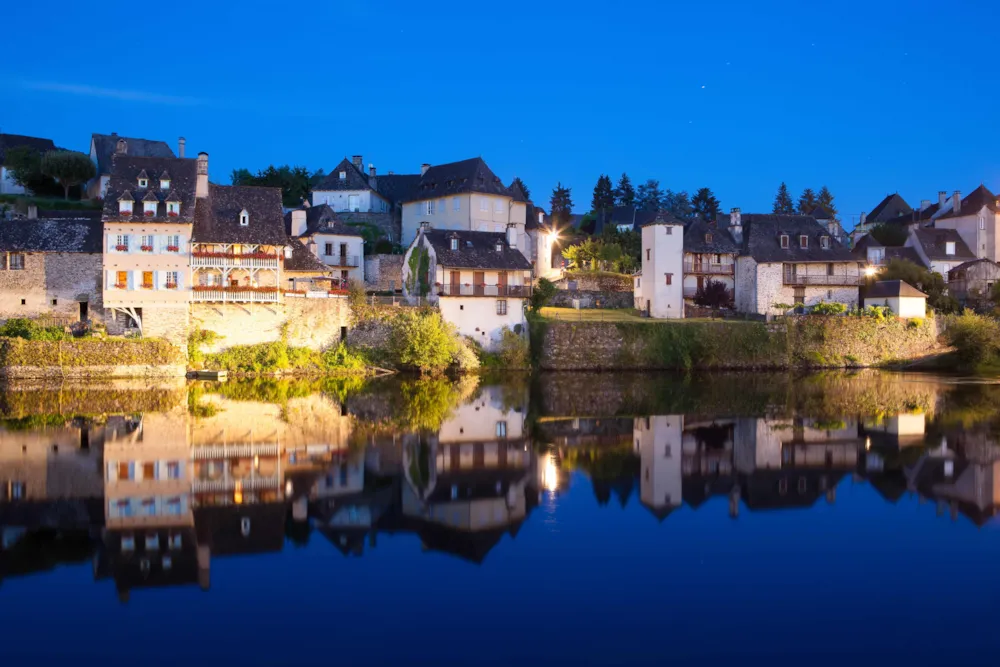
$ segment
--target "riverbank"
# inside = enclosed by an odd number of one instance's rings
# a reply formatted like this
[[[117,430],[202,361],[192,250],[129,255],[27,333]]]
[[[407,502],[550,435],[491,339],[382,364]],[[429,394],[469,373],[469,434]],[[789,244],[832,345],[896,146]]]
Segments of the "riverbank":
[[[8,379],[39,378],[130,378],[147,377],[160,378],[183,377],[186,371],[186,361],[180,349],[165,341],[154,339],[99,339],[87,338],[64,340],[30,340],[16,338],[0,338],[0,377]]]

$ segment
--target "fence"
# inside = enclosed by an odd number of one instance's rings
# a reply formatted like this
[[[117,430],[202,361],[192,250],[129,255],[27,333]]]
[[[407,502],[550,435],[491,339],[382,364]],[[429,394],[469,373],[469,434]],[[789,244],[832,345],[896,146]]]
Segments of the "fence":
[[[377,305],[381,305],[399,307],[410,307],[435,306],[425,297],[416,296],[410,297],[405,297],[400,295],[388,296],[378,296],[372,295],[365,298],[366,302],[373,306]]]

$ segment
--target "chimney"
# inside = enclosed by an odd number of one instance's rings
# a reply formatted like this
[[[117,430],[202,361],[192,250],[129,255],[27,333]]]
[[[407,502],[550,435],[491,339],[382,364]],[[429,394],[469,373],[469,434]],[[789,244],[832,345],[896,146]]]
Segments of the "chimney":
[[[361,155],[353,155],[352,158],[352,162],[358,170],[363,172],[363,160]]]
[[[859,224],[863,225],[864,224],[866,223],[867,216],[866,212],[862,212],[860,215]]]
[[[421,175],[423,175],[427,172],[431,165],[427,163],[423,163],[421,166]]]
[[[931,204],[930,200],[921,200],[920,205],[920,211],[925,211],[930,205]]]
[[[123,139],[119,139],[116,144],[115,154],[123,155],[127,154],[127,142]]]
[[[197,157],[197,169],[196,192],[196,197],[201,198],[207,198],[209,193],[208,166],[208,154],[205,152],[200,152]]]
[[[290,232],[293,237],[298,237],[304,235],[307,229],[307,215],[305,210],[293,210],[291,213],[291,227]]]
[[[940,207],[944,207],[945,205],[947,196],[946,191],[939,191],[938,194],[939,200],[938,202]]]
[[[377,182],[376,169],[373,164],[369,163],[369,185],[372,190],[377,190]]]
[[[953,191],[952,200],[952,209],[955,214],[958,214],[960,211],[961,201],[960,190]]]
[[[178,158],[185,158],[185,151],[186,141],[184,137],[179,137],[178,144]]]
[[[27,218],[33,220],[38,218],[38,209],[37,204],[29,203],[27,209]]]
[[[738,244],[742,244],[742,220],[740,208],[732,208],[730,215],[730,231],[734,241]]]
[[[540,209],[538,212],[538,222],[540,225],[544,223],[544,212]]]

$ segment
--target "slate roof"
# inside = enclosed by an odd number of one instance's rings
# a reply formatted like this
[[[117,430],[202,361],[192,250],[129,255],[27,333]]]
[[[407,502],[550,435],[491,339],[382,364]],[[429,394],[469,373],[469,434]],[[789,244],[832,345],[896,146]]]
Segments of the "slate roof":
[[[1000,266],[986,258],[980,258],[982,259],[971,260],[958,265],[949,270],[949,278],[953,274],[957,274],[970,268],[977,264],[984,263],[990,264],[1000,272]]]
[[[367,175],[357,168],[352,161],[345,157],[330,174],[326,175],[324,179],[312,189],[316,191],[347,191],[370,190],[369,180]],[[345,178],[341,179],[340,174],[343,170]]]
[[[127,155],[137,157],[175,158],[175,154],[166,143],[162,141],[123,137],[116,134],[106,135],[94,133],[92,139],[97,161],[97,175],[107,175],[112,173],[112,159],[115,154],[119,139],[125,139]]]
[[[780,214],[742,214],[743,240],[741,254],[752,256],[756,261],[764,263],[775,262],[833,262],[856,261],[850,250],[834,237],[829,234],[828,230],[811,216]],[[789,235],[789,248],[781,248],[781,235]],[[807,248],[800,247],[800,238],[803,234],[808,237]],[[824,248],[820,245],[823,236],[829,238],[829,248]],[[721,219],[728,225],[729,221],[722,217]]]
[[[717,224],[700,220],[696,220],[690,224],[684,232],[683,245],[684,252],[697,253],[723,254],[728,253],[734,254],[739,252],[739,247],[735,242],[727,229],[720,229]]]
[[[113,166],[104,201],[103,222],[130,220],[137,221],[191,223],[195,217],[197,177],[197,161],[193,159],[149,157],[126,155],[115,155],[112,160]],[[146,201],[151,196],[160,202],[155,216],[149,217],[144,216],[142,204],[133,205],[132,218],[123,218],[119,212],[119,199],[123,197],[127,200]],[[178,217],[167,217],[165,202],[169,199],[181,201]],[[160,189],[160,175],[169,169],[170,185],[169,192]],[[138,178],[143,171],[148,178],[147,188],[138,188]]]
[[[370,190],[392,203],[407,201],[421,179],[420,174],[394,174],[376,175],[375,187],[372,188],[370,175],[357,168],[353,162],[345,157],[330,174],[314,187],[312,191],[347,191]],[[339,173],[345,171],[345,178],[340,180]]]
[[[6,157],[6,150],[22,147],[27,147],[41,153],[57,149],[54,142],[50,139],[22,135],[8,134],[0,134],[0,164],[3,164]]]
[[[957,230],[933,228],[918,228],[914,230],[914,235],[921,245],[923,251],[930,260],[946,260],[951,261],[960,260],[964,261],[973,259],[977,257],[962,239]],[[948,242],[955,242],[955,253],[948,255],[946,251]]]
[[[525,230],[528,231],[538,229],[541,227],[548,227],[550,222],[548,215],[542,208],[535,206],[529,200],[526,210],[526,219]],[[542,221],[540,224],[538,218],[540,212],[542,215]]]
[[[902,297],[921,297],[926,298],[926,294],[918,290],[905,281],[897,280],[877,281],[865,291],[864,299],[869,299]]]
[[[516,181],[512,181],[511,185],[507,187],[510,195],[515,202],[527,203],[528,199],[520,185]]]
[[[0,222],[0,252],[56,252],[101,254],[103,246],[103,224],[99,218],[91,215],[85,217],[52,219],[41,218],[37,219],[17,218]]]
[[[852,249],[852,254],[857,255],[865,255],[868,248],[874,248],[885,247],[882,243],[878,241],[869,233],[864,235],[862,238],[857,241]]]
[[[619,206],[614,208],[609,212],[604,214],[604,220],[595,226],[595,233],[601,233],[604,226],[609,225],[616,227],[620,226],[628,225],[632,227],[633,231],[639,231],[641,227],[653,222],[657,215],[658,211]],[[596,227],[601,227],[602,229],[596,229]]]
[[[421,178],[421,174],[388,174],[384,175],[377,175],[376,186],[377,192],[394,204],[408,200],[416,188],[419,183]]]
[[[306,232],[303,237],[321,233],[349,236],[361,237],[362,235],[357,228],[346,224],[340,221],[335,211],[328,204],[322,204],[305,208],[306,214]],[[291,235],[292,210],[284,214],[284,222],[286,234]]]
[[[922,265],[923,261],[916,250],[911,247],[885,247],[885,258],[888,260],[898,259],[908,261],[918,265]]]
[[[245,186],[223,186],[209,184],[209,198],[199,202],[196,211],[191,240],[198,243],[239,243],[284,246],[288,240],[283,221],[281,193],[281,188]],[[249,224],[244,227],[239,224],[240,212],[245,209],[249,215]]]
[[[432,166],[421,176],[419,182],[405,201],[419,201],[472,192],[504,196],[511,196],[509,190],[490,169],[482,158],[477,157],[456,162]]]
[[[911,214],[913,210],[897,192],[886,196],[870,213],[866,218],[866,223],[889,222],[895,220],[901,216]]]
[[[810,214],[813,217],[818,221],[824,221],[833,220],[833,216],[824,208],[820,206],[816,206]]]
[[[499,270],[531,270],[531,264],[519,250],[508,245],[506,234],[495,232],[459,231],[455,230],[432,230],[423,231],[424,237],[434,249],[438,265],[447,268],[461,268]],[[458,250],[451,250],[451,241],[454,237],[459,240]],[[497,242],[502,243],[502,249],[499,253],[496,249]]]
[[[981,185],[962,200],[958,212],[952,211],[948,211],[937,219],[944,219],[972,215],[976,214],[984,207],[995,213],[1000,209],[998,205],[997,196],[983,185]]]
[[[283,265],[283,271],[288,272],[330,273],[330,268],[311,252],[307,246],[297,239],[289,238],[286,243],[291,249],[291,257],[285,258]]]

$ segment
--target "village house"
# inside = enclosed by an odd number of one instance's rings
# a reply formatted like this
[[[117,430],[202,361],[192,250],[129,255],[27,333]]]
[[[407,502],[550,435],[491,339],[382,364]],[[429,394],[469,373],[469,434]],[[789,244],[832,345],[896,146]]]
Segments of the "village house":
[[[99,211],[44,211],[40,214],[34,206],[29,206],[29,216],[0,222],[0,319],[53,315],[72,320],[104,319],[101,284],[102,266],[102,228]]]
[[[331,206],[326,203],[290,211],[284,215],[286,232],[306,247],[335,274],[338,287],[346,287],[349,281],[363,282],[364,254],[364,240],[357,227],[352,227],[341,222]]]
[[[977,258],[984,258],[995,262],[1000,261],[1000,235],[997,230],[1000,226],[1000,199],[984,186],[982,184],[962,200],[956,190],[953,196],[950,209],[934,219],[934,228],[939,229],[955,230]]]
[[[1000,282],[1000,265],[988,259],[978,259],[962,263],[949,271],[947,277],[949,294],[955,298],[963,305],[979,305],[993,299],[991,297],[995,285]]]
[[[736,266],[736,309],[742,312],[761,314],[776,313],[776,304],[813,306],[821,302],[838,302],[850,307],[859,304],[859,287],[864,281],[864,266],[813,217],[801,215],[744,214],[737,208],[731,211],[728,230],[741,249]]]
[[[138,157],[174,158],[174,153],[165,142],[152,140],[122,137],[114,133],[107,135],[93,133],[91,140],[89,154],[95,168],[95,176],[85,186],[86,196],[91,199],[104,198],[111,178],[113,156],[117,154],[125,154]],[[181,137],[178,144],[178,157],[185,158],[185,139]]]
[[[284,288],[292,292],[329,291],[341,289],[341,282],[339,278],[333,277],[331,268],[313,254],[311,250],[298,239],[289,238],[287,244],[288,251],[283,263]]]
[[[640,458],[640,501],[660,522],[682,505],[682,461],[683,457],[682,436],[684,429],[684,415],[656,415],[635,419],[633,437],[635,452]]]
[[[976,259],[976,255],[971,250],[957,230],[937,227],[909,227],[906,247],[910,248],[920,257],[920,264],[932,271],[941,274],[946,279],[950,270],[965,262]]]
[[[735,289],[735,271],[736,259],[739,249],[726,229],[720,229],[715,222],[708,222],[699,219],[690,223],[684,232],[683,241],[683,297],[691,300],[710,282],[721,282],[733,296]]]
[[[684,317],[683,291],[684,274],[683,260],[684,227],[681,221],[667,212],[659,212],[653,221],[642,227],[641,259],[642,271],[633,280],[634,306],[647,317],[662,319],[678,319]]]
[[[889,308],[894,315],[903,318],[922,318],[926,316],[926,305],[927,295],[921,292],[907,282],[899,280],[877,281],[865,289],[863,299],[863,307],[873,306]]]
[[[864,261],[867,265],[866,270],[873,273],[877,268],[887,266],[892,260],[903,260],[911,262],[919,266],[924,263],[915,249],[907,246],[887,246],[878,241],[869,233],[858,239],[850,252],[860,261]]]
[[[469,336],[487,349],[492,349],[506,328],[520,332],[525,323],[524,306],[531,293],[531,265],[522,253],[508,241],[515,234],[512,227],[509,235],[503,233],[432,229],[424,226],[404,256],[403,269],[404,292],[410,296],[426,295],[429,302],[438,304],[444,320],[455,325],[461,335]]]
[[[420,179],[402,205],[402,244],[411,244],[416,237],[422,225],[426,224],[435,229],[446,230],[487,232],[508,234],[508,227],[514,228],[513,235],[509,237],[509,244],[520,251],[526,249],[525,231],[527,202],[520,190],[513,192],[495,175],[480,157],[434,166],[422,165]]]
[[[20,183],[16,182],[7,166],[7,152],[13,149],[24,148],[42,154],[49,151],[56,150],[56,147],[51,139],[0,133],[0,195],[7,194],[26,194],[25,189]]]
[[[525,226],[526,236],[526,246],[524,253],[531,263],[533,268],[533,275],[536,280],[540,279],[557,280],[561,274],[561,261],[557,264],[552,258],[558,251],[559,234],[557,230],[552,226],[543,209],[534,206],[528,201],[528,213]]]
[[[852,231],[852,239],[856,242],[878,225],[885,223],[900,224],[908,224],[910,217],[914,211],[898,193],[888,194],[870,213],[862,213],[859,221]]]

